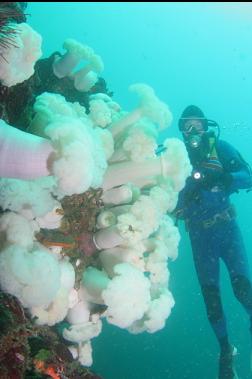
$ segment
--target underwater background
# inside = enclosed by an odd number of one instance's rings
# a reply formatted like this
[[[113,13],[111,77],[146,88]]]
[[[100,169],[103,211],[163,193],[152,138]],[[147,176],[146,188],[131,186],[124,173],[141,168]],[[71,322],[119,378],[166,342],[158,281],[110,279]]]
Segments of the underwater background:
[[[208,118],[215,120],[221,125],[221,137],[234,145],[252,166],[252,3],[235,2],[219,3],[196,2],[182,3],[119,3],[104,2],[54,3],[27,3],[28,23],[43,36],[43,53],[45,58],[58,49],[61,53],[63,41],[69,37],[89,45],[102,57],[105,67],[102,74],[110,90],[114,92],[114,99],[126,110],[131,110],[136,104],[137,99],[127,90],[130,84],[141,82],[152,86],[158,97],[169,105],[174,117],[172,126],[161,134],[160,142],[167,137],[181,137],[177,128],[178,117],[187,105],[194,104],[200,107]],[[92,340],[94,364],[91,369],[106,379],[215,379],[217,375],[218,346],[207,320],[204,306],[192,260],[190,245],[183,225],[180,225],[181,239],[178,259],[170,264],[171,277],[170,284],[176,303],[164,329],[154,334],[146,333],[135,335],[104,322],[103,331],[100,336]],[[221,287],[231,340],[238,349],[236,365],[240,379],[248,379],[250,343],[248,319],[233,295],[226,269],[222,267]],[[252,267],[252,192],[242,192],[232,195]]]

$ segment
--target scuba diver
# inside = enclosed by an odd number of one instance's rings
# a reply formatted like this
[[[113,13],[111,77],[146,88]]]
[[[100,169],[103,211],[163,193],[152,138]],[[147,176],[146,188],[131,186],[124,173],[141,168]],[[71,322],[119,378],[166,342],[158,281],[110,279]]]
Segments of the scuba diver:
[[[175,216],[184,220],[189,233],[193,254],[194,263],[206,308],[208,319],[219,343],[220,349],[218,379],[236,379],[237,375],[233,366],[233,357],[237,350],[230,344],[227,331],[226,322],[221,299],[219,278],[220,264],[220,258],[224,262],[229,273],[234,294],[245,309],[250,319],[250,333],[252,333],[252,288],[250,279],[249,266],[244,244],[239,227],[236,221],[235,209],[230,202],[229,196],[241,189],[249,190],[252,186],[252,175],[250,167],[235,148],[228,143],[219,139],[219,125],[214,121],[206,119],[203,112],[196,106],[190,105],[183,112],[179,121],[179,129],[182,133],[193,169],[191,176],[187,180],[184,189],[180,192],[177,206],[175,210]]]

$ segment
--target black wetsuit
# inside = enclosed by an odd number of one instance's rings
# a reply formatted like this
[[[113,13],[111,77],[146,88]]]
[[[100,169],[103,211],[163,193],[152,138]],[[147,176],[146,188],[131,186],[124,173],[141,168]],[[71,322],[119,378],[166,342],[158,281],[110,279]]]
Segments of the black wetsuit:
[[[219,281],[220,259],[225,263],[229,273],[234,293],[247,312],[252,322],[252,291],[248,261],[241,233],[235,218],[234,208],[230,205],[229,195],[240,189],[249,189],[252,185],[251,171],[238,152],[228,143],[221,140],[217,142],[216,149],[225,174],[228,173],[230,179],[228,185],[221,183],[221,176],[218,183],[212,183],[205,185],[199,180],[195,180],[192,176],[188,178],[184,189],[180,192],[178,204],[176,210],[186,222],[191,242],[195,266],[207,310],[207,315],[210,323],[222,348],[228,345],[226,322],[221,301]]]

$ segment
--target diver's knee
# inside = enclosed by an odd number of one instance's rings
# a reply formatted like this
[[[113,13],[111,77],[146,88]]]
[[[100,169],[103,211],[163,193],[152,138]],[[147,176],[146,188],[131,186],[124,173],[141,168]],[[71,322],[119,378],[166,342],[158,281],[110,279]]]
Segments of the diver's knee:
[[[244,305],[252,309],[252,288],[250,280],[246,277],[242,275],[238,275],[232,278],[231,277],[231,281],[234,293],[237,299]]]

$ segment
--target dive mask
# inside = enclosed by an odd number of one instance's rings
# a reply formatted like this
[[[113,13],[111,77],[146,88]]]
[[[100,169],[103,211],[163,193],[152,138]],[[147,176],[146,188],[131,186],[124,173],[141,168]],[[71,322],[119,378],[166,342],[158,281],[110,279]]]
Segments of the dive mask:
[[[208,120],[205,118],[196,118],[189,117],[191,118],[180,118],[179,121],[179,130],[184,133],[189,134],[194,133],[192,134],[203,132],[208,130]]]

